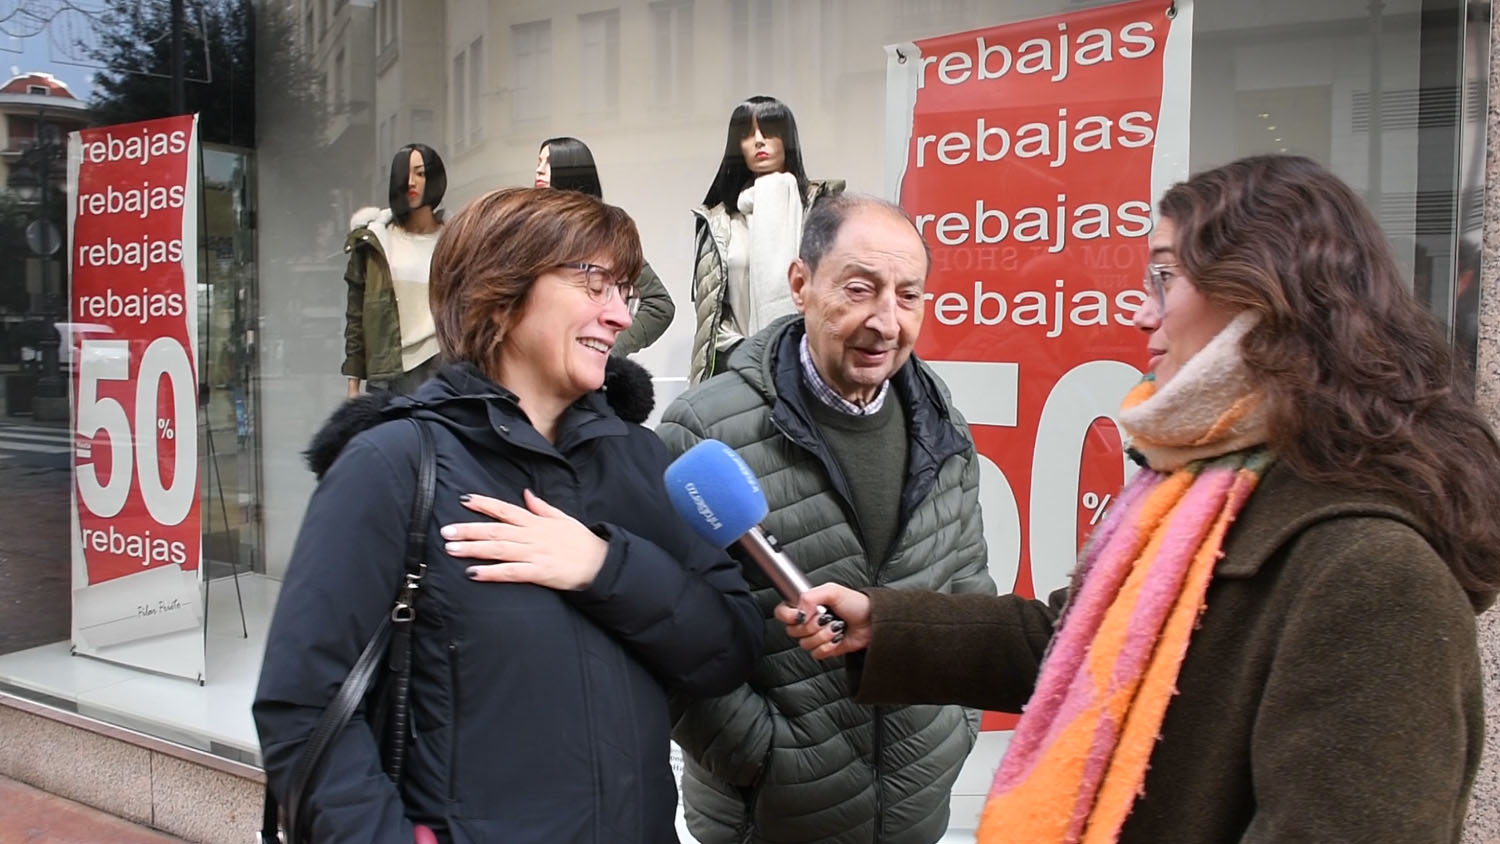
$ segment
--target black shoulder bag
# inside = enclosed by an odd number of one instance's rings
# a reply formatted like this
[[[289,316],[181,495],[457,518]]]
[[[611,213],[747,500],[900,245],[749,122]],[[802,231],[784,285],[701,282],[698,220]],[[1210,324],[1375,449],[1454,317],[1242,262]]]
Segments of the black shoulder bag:
[[[309,785],[320,771],[331,743],[341,734],[358,707],[378,681],[379,687],[365,713],[380,743],[384,771],[393,782],[399,783],[404,765],[409,722],[408,700],[415,599],[425,572],[426,539],[435,493],[436,455],[432,435],[427,426],[413,419],[420,443],[416,490],[407,535],[404,577],[390,613],[384,619],[322,715],[302,750],[292,773],[285,808],[285,839],[278,839],[278,805],[268,783],[266,787],[261,844],[305,844],[303,801]],[[386,675],[380,676],[381,660],[385,661]]]

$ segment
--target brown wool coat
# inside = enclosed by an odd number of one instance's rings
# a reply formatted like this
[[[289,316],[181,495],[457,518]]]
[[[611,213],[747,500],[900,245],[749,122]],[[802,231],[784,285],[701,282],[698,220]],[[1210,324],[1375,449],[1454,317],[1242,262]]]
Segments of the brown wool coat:
[[[1405,511],[1391,503],[1303,481],[1282,463],[1274,465],[1231,529],[1199,629],[1194,632],[1143,790],[1122,832],[1119,844],[1273,844],[1445,844],[1458,841],[1481,752],[1484,710],[1473,604]],[[1055,592],[1049,604],[1020,598],[872,589],[873,640],[864,656],[849,660],[850,689],[864,703],[952,703],[1017,713],[1030,695],[1064,595]]]

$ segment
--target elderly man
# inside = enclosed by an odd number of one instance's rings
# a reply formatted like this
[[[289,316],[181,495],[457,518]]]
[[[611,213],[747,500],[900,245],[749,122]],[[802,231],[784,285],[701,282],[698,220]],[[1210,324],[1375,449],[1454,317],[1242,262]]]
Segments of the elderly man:
[[[978,503],[978,467],[973,442],[940,381],[912,352],[923,319],[925,278],[930,264],[924,243],[902,209],[872,197],[842,196],[821,202],[806,218],[799,259],[788,268],[792,297],[802,316],[780,320],[734,350],[726,372],[687,392],[667,409],[659,433],[672,452],[681,453],[703,438],[716,438],[736,449],[760,478],[771,509],[765,525],[814,583],[992,593]],[[954,706],[869,707],[849,701],[841,659],[819,664],[803,653],[771,614],[779,598],[761,572],[747,563],[745,571],[767,620],[765,651],[748,683],[723,698],[680,702],[673,734],[687,756],[683,787],[689,829],[701,842],[840,842],[930,844],[941,837],[948,823],[950,790],[977,733],[977,713]]]

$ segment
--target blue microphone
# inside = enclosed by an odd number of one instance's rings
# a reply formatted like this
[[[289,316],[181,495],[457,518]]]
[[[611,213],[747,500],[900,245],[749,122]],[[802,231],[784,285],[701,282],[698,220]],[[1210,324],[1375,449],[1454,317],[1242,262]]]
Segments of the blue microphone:
[[[716,439],[705,439],[685,452],[669,465],[664,474],[664,482],[673,508],[699,536],[716,547],[727,548],[736,542],[762,570],[785,601],[794,607],[802,593],[812,587],[801,570],[778,549],[775,539],[758,526],[768,513],[768,506],[755,474],[735,451]]]

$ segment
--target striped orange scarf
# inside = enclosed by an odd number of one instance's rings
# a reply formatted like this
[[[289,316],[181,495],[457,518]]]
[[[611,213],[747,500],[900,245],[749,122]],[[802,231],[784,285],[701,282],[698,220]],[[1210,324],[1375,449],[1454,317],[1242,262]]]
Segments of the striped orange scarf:
[[[1151,755],[1228,529],[1273,458],[1260,444],[1265,441],[1264,411],[1239,355],[1240,341],[1256,320],[1247,313],[1238,317],[1159,391],[1150,375],[1127,395],[1119,421],[1148,462],[1127,484],[1082,553],[1068,607],[1051,644],[1035,690],[1018,725],[983,812],[978,837],[980,844],[1003,842],[1113,844],[1143,786]]]

